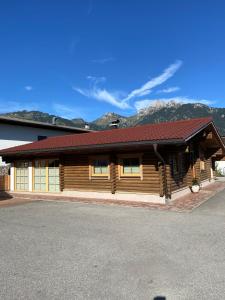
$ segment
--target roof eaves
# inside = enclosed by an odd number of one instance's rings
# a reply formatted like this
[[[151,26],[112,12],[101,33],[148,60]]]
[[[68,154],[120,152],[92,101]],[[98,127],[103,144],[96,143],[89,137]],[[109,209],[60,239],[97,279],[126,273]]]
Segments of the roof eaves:
[[[1,150],[0,155],[7,157],[11,156],[28,154],[43,153],[49,153],[49,152],[53,153],[60,152],[73,151],[77,151],[91,149],[95,150],[98,149],[112,148],[127,147],[146,145],[146,146],[155,144],[164,145],[184,144],[186,142],[182,139],[169,139],[165,140],[161,140],[143,141],[125,142],[96,145],[87,145],[75,147],[67,147],[51,148],[41,149],[27,150],[4,153]]]
[[[58,130],[73,131],[83,131],[84,133],[87,132],[93,132],[93,130],[82,128],[70,126],[62,125],[56,125],[48,123],[41,122],[29,120],[25,120],[17,118],[12,118],[1,116],[0,117],[0,121],[11,124],[17,124],[23,126],[28,126],[45,128],[49,128],[54,130]]]
[[[200,127],[199,129],[195,131],[190,135],[189,134],[186,138],[185,136],[185,142],[187,142],[200,132],[204,129],[209,125],[211,124],[215,127],[213,124],[213,121],[209,121],[209,122]]]
[[[187,142],[196,135],[208,126],[211,125],[212,125],[214,130],[215,130],[217,137],[219,140],[222,146],[224,151],[225,151],[225,144],[222,139],[222,138],[219,133],[215,125],[214,126],[214,122],[212,120],[210,121],[195,132],[192,135],[188,136],[189,137],[185,139],[185,142]]]

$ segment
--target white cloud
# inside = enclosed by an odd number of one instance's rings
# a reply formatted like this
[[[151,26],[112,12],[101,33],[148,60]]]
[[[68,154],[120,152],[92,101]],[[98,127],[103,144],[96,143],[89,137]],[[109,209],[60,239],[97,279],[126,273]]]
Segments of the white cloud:
[[[176,72],[181,66],[182,65],[182,61],[179,60],[174,63],[175,64],[170,65],[167,69],[164,70],[162,74],[150,80],[143,85],[141,86],[143,87],[134,90],[130,93],[128,95],[126,98],[126,100],[128,100],[135,97],[138,97],[149,94],[151,93],[153,88],[163,83],[173,76]]]
[[[76,50],[77,47],[80,41],[80,38],[78,37],[73,37],[70,42],[69,44],[68,51],[70,55],[73,55]]]
[[[88,17],[90,14],[91,16],[91,14],[93,10],[93,1],[91,0],[89,0],[87,12]]]
[[[208,105],[215,103],[214,101],[205,99],[201,99],[191,98],[183,96],[179,97],[164,98],[154,99],[146,99],[140,100],[135,102],[134,105],[137,111],[146,108],[150,106],[162,106],[166,104],[167,103],[190,103],[198,103]]]
[[[83,116],[83,110],[77,107],[71,107],[64,104],[58,103],[53,103],[53,109],[55,113],[56,114],[61,117],[64,118],[68,119],[72,119],[74,118]]]
[[[130,108],[130,105],[126,102],[128,101],[120,100],[116,97],[116,94],[118,93],[111,93],[109,92],[105,89],[103,89],[95,87],[89,90],[73,87],[74,90],[85,96],[89,98],[93,98],[100,101],[106,102],[112,105],[121,109],[125,109]]]
[[[102,83],[106,81],[106,77],[102,76],[103,77],[97,77],[88,75],[87,78],[90,82],[90,88],[88,89],[84,89],[77,87],[72,87],[73,90],[88,98],[91,98],[108,103],[112,105],[121,109],[125,109],[130,108],[130,105],[124,100],[120,100],[119,97],[122,93],[118,91],[114,92],[110,92],[103,88],[98,87],[98,84]]]
[[[32,86],[28,85],[24,87],[26,91],[30,91],[34,88]]]
[[[115,58],[113,57],[104,57],[106,58],[93,59],[92,61],[93,63],[104,64],[110,62],[115,61]]]
[[[171,87],[167,88],[157,91],[157,93],[170,93],[175,92],[180,90],[180,87],[174,86],[176,87]]]
[[[92,84],[97,85],[98,83],[102,83],[106,81],[106,77],[103,76],[99,77],[89,75],[89,76],[86,77]]]
[[[140,97],[151,93],[152,89],[157,86],[163,83],[173,76],[177,70],[181,67],[183,61],[178,60],[174,64],[170,65],[167,69],[164,70],[162,74],[150,80],[146,83],[140,88],[136,89],[125,95],[121,92],[112,92],[108,91],[104,88],[100,88],[97,84],[102,83],[107,80],[105,77],[101,77],[87,76],[87,79],[90,80],[90,85],[89,89],[85,89],[78,87],[72,87],[75,91],[86,97],[95,99],[97,100],[106,102],[121,109],[127,109],[132,107],[130,103],[131,99]]]
[[[145,99],[137,101],[134,103],[134,105],[137,111],[141,111],[139,110],[149,107],[152,103],[153,100]]]

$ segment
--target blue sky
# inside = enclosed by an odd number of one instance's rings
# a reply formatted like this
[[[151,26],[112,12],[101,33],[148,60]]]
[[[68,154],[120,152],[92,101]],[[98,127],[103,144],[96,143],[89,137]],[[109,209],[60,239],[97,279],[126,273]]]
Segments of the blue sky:
[[[201,102],[220,107],[225,107],[225,1],[191,0],[131,0],[73,0],[61,1],[55,0],[35,1],[16,0],[0,2],[0,113],[24,109],[31,110],[39,110],[70,118],[83,118],[90,121],[109,111],[129,115],[159,99],[165,101],[173,100],[187,102]]]

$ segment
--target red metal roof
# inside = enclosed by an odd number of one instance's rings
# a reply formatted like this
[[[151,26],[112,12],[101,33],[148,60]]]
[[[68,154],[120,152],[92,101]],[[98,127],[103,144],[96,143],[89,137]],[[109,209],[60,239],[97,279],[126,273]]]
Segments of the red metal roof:
[[[50,137],[46,139],[28,144],[10,148],[0,151],[0,155],[6,155],[29,152],[54,151],[65,149],[66,150],[91,146],[91,148],[95,146],[117,144],[123,143],[144,142],[164,141],[165,143],[171,141],[184,141],[212,122],[212,118],[206,117],[208,118],[202,118],[160,123],[127,128],[116,129],[101,131],[80,134],[76,134],[53,137]]]

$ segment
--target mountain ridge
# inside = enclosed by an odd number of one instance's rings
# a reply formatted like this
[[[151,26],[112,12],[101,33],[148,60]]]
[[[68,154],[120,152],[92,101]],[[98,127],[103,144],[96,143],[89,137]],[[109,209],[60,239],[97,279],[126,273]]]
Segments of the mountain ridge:
[[[110,124],[113,120],[118,119],[120,120],[119,127],[128,127],[146,124],[151,123],[156,123],[168,121],[174,121],[182,119],[187,119],[203,117],[212,117],[221,135],[225,135],[225,108],[211,107],[205,104],[197,103],[160,103],[158,102],[146,108],[139,110],[137,114],[128,117],[118,114],[111,112],[106,113],[92,122],[88,122],[81,118],[75,118],[70,120],[65,118],[60,117],[55,115],[46,113],[39,111],[25,111],[27,110],[13,112],[2,114],[0,116],[5,116],[23,119],[27,120],[31,120],[48,123],[52,123],[53,117],[57,117],[57,124],[77,127],[84,128],[87,123],[90,125],[90,129],[97,130],[102,130],[110,128]]]

